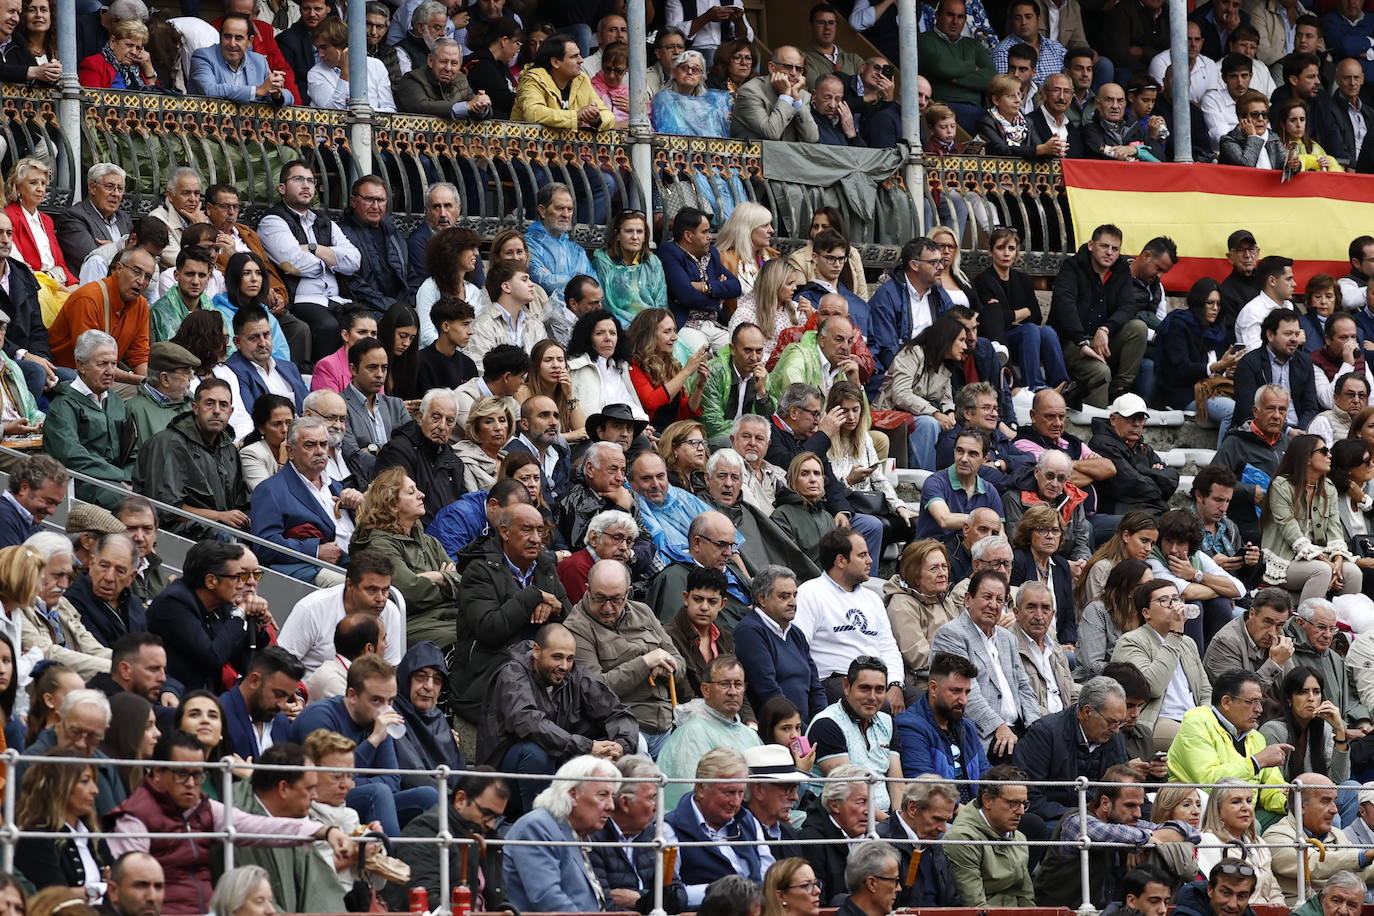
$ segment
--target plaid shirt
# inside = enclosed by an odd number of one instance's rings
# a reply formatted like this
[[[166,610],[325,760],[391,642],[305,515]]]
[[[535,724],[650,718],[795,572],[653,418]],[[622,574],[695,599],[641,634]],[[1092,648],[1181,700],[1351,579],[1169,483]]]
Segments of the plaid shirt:
[[[1107,843],[1124,844],[1136,847],[1144,846],[1159,826],[1150,822],[1142,820],[1132,824],[1115,824],[1104,821],[1092,815],[1088,815],[1085,823],[1087,835],[1093,843]],[[1065,815],[1062,822],[1061,839],[1065,843],[1058,848],[1060,852],[1067,855],[1077,852],[1080,848],[1077,842],[1082,833],[1080,829],[1080,815],[1076,812]]]

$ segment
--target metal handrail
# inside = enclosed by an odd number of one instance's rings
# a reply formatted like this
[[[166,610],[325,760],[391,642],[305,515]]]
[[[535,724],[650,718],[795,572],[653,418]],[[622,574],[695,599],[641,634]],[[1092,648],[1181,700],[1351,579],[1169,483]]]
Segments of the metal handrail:
[[[146,500],[159,512],[164,512],[205,526],[223,535],[230,541],[241,541],[267,547],[274,551],[316,566],[343,574],[346,570],[342,567],[305,554],[294,549],[277,544],[258,536],[203,517],[145,495],[64,467],[65,471],[71,478],[117,494],[121,497],[137,495]],[[29,457],[28,453],[0,445],[0,454],[21,458]],[[69,499],[76,499],[69,490]]]
[[[158,768],[218,770],[223,780],[224,829],[216,831],[177,833],[92,831],[91,838],[160,839],[223,839],[224,868],[233,868],[235,841],[269,837],[236,829],[234,824],[233,773],[235,769],[258,769],[288,773],[320,772],[433,777],[442,810],[449,808],[449,778],[473,775],[519,780],[550,781],[551,775],[492,771],[453,770],[446,766],[428,770],[368,767],[342,768],[313,765],[262,764],[227,756],[217,761],[156,761]],[[736,778],[679,778],[660,775],[656,777],[584,777],[578,782],[650,783],[658,788],[658,805],[653,839],[624,841],[574,840],[570,841],[487,839],[490,846],[561,846],[655,849],[655,914],[663,914],[664,851],[669,848],[767,845],[767,838],[711,841],[666,841],[664,793],[667,786],[761,781]],[[1092,848],[1137,849],[1135,844],[1093,841],[1086,834],[1077,840],[950,840],[944,837],[920,841],[922,845],[1060,847],[1079,846],[1082,902],[1077,916],[1095,915],[1089,884],[1089,855]],[[1091,781],[1084,777],[1073,780],[941,780],[952,785],[1002,785],[1075,788],[1079,815],[1087,818],[1089,788],[1131,786],[1157,790],[1163,783]],[[16,779],[7,779],[4,788],[4,826],[0,826],[0,867],[12,870],[15,844],[22,838],[62,838],[69,834],[52,831],[22,830],[16,827]],[[5,764],[77,763],[119,767],[148,766],[147,760],[32,755],[11,749],[0,755]],[[869,793],[868,828],[864,836],[833,839],[799,839],[791,842],[803,846],[848,845],[877,838],[874,794]],[[475,843],[473,839],[451,835],[445,818],[434,837],[392,837],[389,841],[404,844],[435,844],[444,848]],[[440,904],[429,916],[451,916],[448,906],[452,882],[447,855],[439,855]],[[1243,789],[1234,783],[1166,783],[1177,786],[1205,789]],[[1272,784],[1252,784],[1253,790],[1313,788],[1298,781]],[[1325,844],[1327,848],[1370,850],[1374,845],[1345,842]],[[813,783],[856,783],[856,779],[821,776],[807,780]],[[1292,817],[1302,822],[1302,791],[1294,793]],[[869,784],[909,782],[870,773],[864,781]],[[1296,875],[1298,899],[1306,897],[1306,877],[1301,866]],[[1293,845],[1303,856],[1308,848],[1302,831],[1298,831]],[[366,842],[366,837],[354,837],[355,842]]]

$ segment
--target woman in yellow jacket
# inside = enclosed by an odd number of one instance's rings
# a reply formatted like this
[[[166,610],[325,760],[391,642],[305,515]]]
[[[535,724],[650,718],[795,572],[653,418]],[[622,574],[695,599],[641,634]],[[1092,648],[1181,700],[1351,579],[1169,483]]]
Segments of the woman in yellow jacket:
[[[564,34],[557,34],[543,41],[532,62],[523,71],[518,82],[511,120],[539,124],[549,128],[605,130],[616,127],[614,115],[596,93],[589,78],[581,69],[582,57],[576,41]]]
[[[1274,106],[1273,117],[1277,132],[1290,152],[1290,156],[1295,153],[1303,171],[1317,171],[1344,172],[1343,167],[1318,144],[1308,136],[1309,106],[1303,100],[1291,98]]]

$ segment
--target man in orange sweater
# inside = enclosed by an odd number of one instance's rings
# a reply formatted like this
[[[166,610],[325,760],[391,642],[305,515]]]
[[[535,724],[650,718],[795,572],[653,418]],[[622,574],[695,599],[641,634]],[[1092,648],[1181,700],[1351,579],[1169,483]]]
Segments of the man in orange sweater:
[[[149,354],[149,306],[144,294],[157,266],[153,257],[141,247],[124,250],[117,258],[112,275],[102,280],[86,284],[74,291],[66,301],[49,331],[51,348],[57,365],[75,369],[74,346],[81,333],[92,328],[105,331],[114,337],[118,346],[118,358],[122,367],[116,370],[115,381],[135,385],[146,379]]]

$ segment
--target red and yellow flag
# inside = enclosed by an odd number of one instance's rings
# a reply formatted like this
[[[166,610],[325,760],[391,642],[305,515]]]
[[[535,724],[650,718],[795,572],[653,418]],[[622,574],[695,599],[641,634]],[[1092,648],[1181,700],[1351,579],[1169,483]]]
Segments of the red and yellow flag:
[[[1135,254],[1151,238],[1162,234],[1175,240],[1181,260],[1164,279],[1169,291],[1185,292],[1202,276],[1222,280],[1232,270],[1226,259],[1226,240],[1233,231],[1243,228],[1252,231],[1264,255],[1281,255],[1292,258],[1300,290],[1311,276],[1324,272],[1339,278],[1349,273],[1348,244],[1359,235],[1374,234],[1374,174],[1303,172],[1283,183],[1280,171],[1207,164],[1134,163],[1063,159],[1061,167],[1069,199],[1075,237],[1081,245],[1098,225],[1111,222],[1123,230],[1123,255]]]

